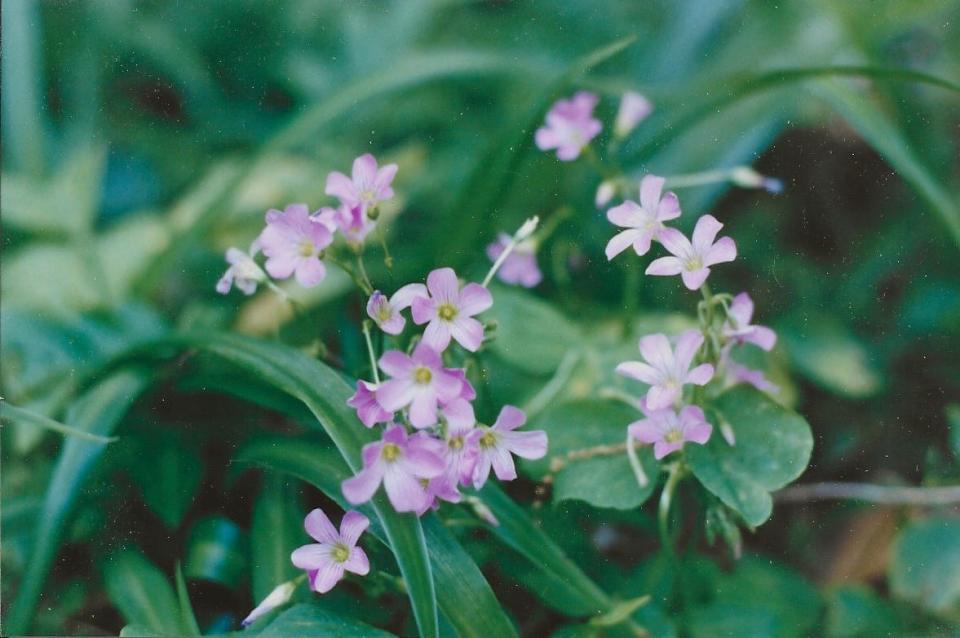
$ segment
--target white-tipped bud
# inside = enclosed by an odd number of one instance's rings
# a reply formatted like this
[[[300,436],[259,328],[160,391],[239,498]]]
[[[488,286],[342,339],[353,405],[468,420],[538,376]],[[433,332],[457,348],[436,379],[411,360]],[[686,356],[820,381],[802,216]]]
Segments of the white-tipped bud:
[[[536,229],[539,223],[539,216],[534,216],[527,219],[514,236],[515,241],[521,242],[531,236]]]
[[[780,194],[783,190],[783,183],[779,179],[767,177],[760,174],[750,167],[746,166],[741,166],[735,168],[730,171],[730,178],[733,183],[743,188],[761,188],[772,194]]]
[[[644,96],[636,92],[628,91],[623,95],[616,118],[614,128],[614,134],[616,138],[625,138],[642,121],[653,111],[653,104]]]
[[[616,193],[616,184],[611,180],[604,180],[599,184],[595,197],[595,204],[597,208],[602,208],[608,204],[613,198]]]
[[[247,627],[261,617],[273,610],[289,602],[296,588],[296,583],[293,581],[287,581],[274,588],[270,593],[241,623],[243,627]]]

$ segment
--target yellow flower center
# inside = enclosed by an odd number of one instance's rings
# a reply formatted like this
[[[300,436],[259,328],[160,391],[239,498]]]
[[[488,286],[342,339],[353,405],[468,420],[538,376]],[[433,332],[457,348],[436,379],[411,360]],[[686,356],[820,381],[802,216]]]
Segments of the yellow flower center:
[[[339,563],[343,563],[347,561],[350,555],[350,549],[342,543],[337,543],[333,548],[331,553],[332,557],[335,561]]]
[[[446,321],[452,321],[456,317],[458,312],[456,307],[449,303],[444,303],[439,306],[438,311],[438,316],[442,319]]]
[[[451,449],[456,451],[462,449],[464,445],[464,441],[462,436],[457,436],[452,438],[451,438],[448,444]]]
[[[685,265],[686,270],[691,272],[699,270],[704,267],[699,257],[694,256],[687,259]]]
[[[664,435],[664,440],[668,443],[678,443],[683,440],[683,436],[680,430],[674,428],[668,431]]]
[[[421,384],[428,384],[432,379],[432,373],[430,369],[426,367],[422,366],[418,366],[414,372],[414,379],[416,383]]]
[[[311,241],[307,240],[302,240],[299,245],[298,250],[299,255],[303,257],[309,257],[314,254],[315,246]]]
[[[480,447],[487,448],[495,447],[497,443],[497,435],[492,429],[486,428],[486,431],[483,435],[479,440]]]
[[[366,189],[361,192],[360,197],[362,201],[369,204],[374,201],[375,197],[375,193],[370,189]]]
[[[378,314],[379,319],[380,323],[384,323],[390,319],[392,315],[391,308],[385,304],[379,309]]]
[[[401,451],[400,447],[395,444],[390,443],[386,443],[383,447],[381,453],[382,458],[387,461],[394,461],[401,455]]]

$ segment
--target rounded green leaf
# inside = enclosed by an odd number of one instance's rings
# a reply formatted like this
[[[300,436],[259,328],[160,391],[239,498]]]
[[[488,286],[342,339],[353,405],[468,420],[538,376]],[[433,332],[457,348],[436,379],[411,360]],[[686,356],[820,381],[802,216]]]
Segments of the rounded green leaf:
[[[730,446],[716,429],[707,445],[688,445],[685,449],[690,468],[703,486],[740,514],[749,525],[756,526],[766,521],[772,513],[772,492],[795,480],[806,468],[812,451],[813,441],[809,426],[803,417],[781,406],[759,391],[749,386],[738,386],[724,393],[713,402],[707,417],[715,420],[719,416],[729,423],[735,435],[736,445]]]
[[[914,602],[935,613],[960,612],[960,518],[933,518],[913,523],[903,530],[895,542],[890,569],[891,588],[897,596]]]
[[[495,304],[489,315],[497,320],[496,338],[492,342],[491,347],[504,361],[522,370],[536,374],[549,374],[557,369],[570,347],[579,340],[579,332],[577,327],[551,306],[529,294],[497,286],[494,291]]]

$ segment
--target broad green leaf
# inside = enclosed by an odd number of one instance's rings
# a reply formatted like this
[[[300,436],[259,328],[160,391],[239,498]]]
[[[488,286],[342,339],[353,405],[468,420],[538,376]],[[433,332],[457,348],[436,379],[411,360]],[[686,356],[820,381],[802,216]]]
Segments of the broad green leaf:
[[[891,588],[898,597],[911,601],[934,613],[946,615],[960,613],[960,518],[935,518],[910,523],[898,536],[893,547],[889,573]]]
[[[495,304],[487,314],[497,320],[497,329],[491,347],[503,360],[524,371],[536,374],[548,374],[555,371],[572,345],[576,343],[580,337],[578,328],[550,305],[527,293],[498,286],[493,289]]]
[[[888,601],[882,599],[865,586],[843,586],[829,593],[827,611],[825,623],[826,633],[829,638],[861,638],[871,636],[889,636],[904,635],[906,629],[897,613]]]
[[[196,448],[181,444],[174,438],[150,435],[139,437],[134,446],[135,450],[129,470],[142,493],[145,502],[167,527],[173,529],[178,527],[194,499],[202,478],[202,461]]]
[[[217,582],[229,588],[235,588],[245,572],[247,565],[247,540],[246,533],[230,520],[222,517],[211,517],[199,521],[191,531],[184,568],[189,577]]]
[[[191,347],[214,354],[240,367],[304,402],[314,414],[354,473],[361,468],[360,451],[364,443],[371,441],[374,434],[360,425],[354,413],[345,403],[354,392],[340,375],[325,365],[292,348],[243,336],[211,333],[184,335],[168,341],[167,346]],[[438,634],[436,596],[420,520],[414,516],[397,514],[381,494],[373,499],[372,504],[405,580],[416,620],[422,636],[434,636]]]
[[[693,473],[703,486],[740,514],[749,526],[758,526],[767,520],[772,512],[772,498],[770,493],[796,479],[806,468],[812,451],[813,439],[809,426],[801,416],[784,408],[756,389],[746,386],[738,386],[724,393],[711,405],[732,427],[737,443],[731,447],[716,430],[707,445],[689,445],[685,447],[685,454]]]
[[[437,586],[437,599],[441,609],[460,636],[482,638],[486,636],[514,636],[516,632],[475,563],[435,516],[429,516],[422,522],[431,566]],[[292,475],[316,487],[346,509],[351,507],[343,498],[340,488],[340,483],[351,475],[343,460],[331,448],[297,439],[259,440],[240,451],[236,460],[255,464],[279,473]],[[370,533],[386,544],[385,536],[379,523],[373,518]],[[356,508],[370,515],[370,509],[367,505]],[[471,601],[467,606],[462,602],[467,600]]]
[[[2,103],[2,127],[5,159],[18,168],[36,175],[42,172],[44,165],[44,110],[42,97],[43,89],[43,62],[40,54],[43,30],[40,19],[40,2],[25,1],[2,3],[2,40],[4,44],[4,54],[2,58],[2,92],[6,97]]]
[[[619,401],[590,399],[554,403],[531,422],[530,429],[544,429],[548,434],[550,442],[548,458],[524,463],[523,467],[538,477],[545,475],[552,459],[564,460],[565,466],[556,474],[552,498],[556,502],[568,499],[582,500],[595,506],[622,509],[632,509],[643,503],[652,493],[656,485],[659,472],[659,465],[648,448],[637,450],[649,482],[641,489],[631,467],[625,449],[585,459],[569,459],[569,455],[600,446],[624,447],[627,425],[643,416],[638,411]]]
[[[822,387],[835,393],[854,398],[861,398],[873,395],[881,388],[882,380],[875,366],[870,360],[870,352],[849,330],[828,317],[804,317],[786,323],[781,333],[791,359],[799,372]]]
[[[260,638],[289,638],[295,636],[299,638],[327,638],[333,636],[344,638],[390,638],[392,634],[366,624],[358,620],[337,614],[313,604],[304,603],[298,604],[283,612],[256,635]]]
[[[179,612],[179,617],[181,628],[185,635],[192,636],[200,636],[201,634],[194,612],[180,564],[178,563],[175,570],[175,581]]]
[[[949,430],[949,440],[951,450],[956,460],[960,462],[960,404],[953,403],[947,406],[946,413]]]
[[[105,559],[102,569],[107,595],[127,622],[146,628],[160,635],[180,635],[184,630],[180,621],[179,607],[173,590],[164,573],[135,549],[126,548],[114,552]]]
[[[303,520],[306,513],[298,509],[298,490],[285,477],[269,474],[264,477],[263,487],[254,505],[251,533],[252,593],[254,601],[261,601],[278,585],[296,576],[297,570],[290,561],[291,552],[304,543]]]
[[[149,628],[139,624],[127,624],[121,630],[119,636],[122,638],[150,638],[162,636],[161,634],[154,631]]]
[[[687,634],[692,638],[716,638],[720,636],[745,636],[771,638],[778,636],[779,625],[774,614],[768,610],[754,608],[744,604],[714,603],[692,609],[685,614],[685,623]]]
[[[71,437],[66,440],[54,470],[38,519],[28,568],[18,589],[17,596],[9,612],[5,630],[11,634],[22,634],[28,631],[49,570],[60,543],[63,529],[79,491],[88,475],[105,448],[104,444]],[[101,436],[107,436],[115,429],[130,407],[147,385],[150,377],[138,370],[129,369],[110,376],[78,399],[68,412],[65,421],[71,427]]]

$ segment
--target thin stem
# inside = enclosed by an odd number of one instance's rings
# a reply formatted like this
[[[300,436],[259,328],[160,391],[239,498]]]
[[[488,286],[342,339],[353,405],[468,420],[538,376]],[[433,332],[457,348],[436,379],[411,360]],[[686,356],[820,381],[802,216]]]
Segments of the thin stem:
[[[375,383],[379,385],[380,381],[376,360],[376,355],[373,346],[370,334],[370,321],[365,319],[362,323],[362,330],[364,335],[370,361],[371,368]]]
[[[368,275],[364,264],[363,257],[362,248],[356,251],[356,259],[361,279],[365,285],[364,292],[368,295],[372,295],[374,288]]]
[[[960,486],[930,487],[908,487],[886,486],[863,483],[826,482],[813,484],[797,485],[776,492],[775,497],[778,502],[795,503],[825,500],[850,499],[888,505],[908,505],[927,506],[950,505],[960,503]]]
[[[384,264],[388,270],[392,270],[393,264],[393,259],[390,253],[386,239],[386,237],[381,224],[377,224],[377,235],[384,252]]]
[[[678,175],[666,177],[664,188],[679,188],[699,186],[727,181],[731,179],[732,171],[728,169],[717,169],[695,173]]]
[[[481,285],[486,288],[489,284],[493,277],[508,257],[513,251],[519,243],[531,235],[539,222],[539,217],[535,216],[526,221],[511,238],[507,245],[492,266],[483,280]]]
[[[626,442],[626,452],[632,469],[636,478],[639,487],[644,488],[649,484],[649,479],[646,474],[638,457],[635,447],[635,441],[628,431]]]
[[[658,519],[661,542],[666,550],[673,555],[674,549],[670,535],[669,522],[670,510],[676,488],[682,475],[682,465],[678,462],[670,466],[668,479],[661,493],[658,510]]]

